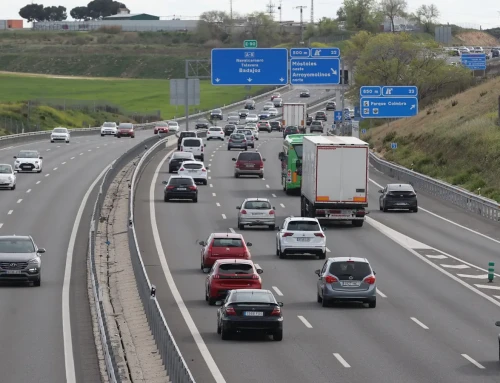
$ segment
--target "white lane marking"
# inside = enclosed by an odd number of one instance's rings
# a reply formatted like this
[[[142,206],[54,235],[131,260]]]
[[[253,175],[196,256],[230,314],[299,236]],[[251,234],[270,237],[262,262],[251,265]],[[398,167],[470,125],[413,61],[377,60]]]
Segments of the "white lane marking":
[[[266,186],[265,184],[266,188],[270,188],[270,186],[266,184]]]
[[[97,149],[101,148],[99,147],[99,146],[95,148]]]
[[[213,155],[215,154],[211,154],[211,157],[215,156]],[[216,150],[217,150],[217,149],[216,148]]]
[[[67,162],[62,162],[62,165],[65,165],[66,163]]]
[[[208,185],[212,188],[213,188],[213,184]]]
[[[45,151],[50,151],[52,149],[48,149]]]
[[[88,152],[91,152],[93,150],[89,149]]]
[[[227,218],[225,214],[221,214],[223,219],[227,219]]]
[[[351,367],[342,356],[338,353],[333,353],[334,357],[343,365],[343,367],[347,368],[351,368]]]
[[[3,226],[3,223],[0,223],[0,228],[4,227]]]
[[[212,170],[208,170],[206,171],[210,173],[211,171]]]
[[[8,215],[11,215],[13,212],[13,210],[9,210]]]
[[[49,173],[44,176],[46,177],[50,176],[50,173]]]
[[[265,178],[263,176],[262,180],[265,181]]]
[[[80,156],[84,154],[85,153],[81,153],[79,154]]]
[[[212,196],[215,197],[216,197],[216,193],[212,193]]]
[[[58,145],[57,148],[60,148],[62,146]]]
[[[428,327],[416,318],[414,317],[409,318],[421,327],[427,330],[429,329]]]
[[[220,203],[216,202],[216,206],[219,207],[221,206]]]
[[[307,328],[313,328],[313,326],[302,316],[299,315],[297,316]]]
[[[52,170],[55,171],[59,168],[56,167]]]
[[[437,255],[428,255],[426,254],[425,256],[432,259],[443,259],[447,258],[446,256],[441,254]]]
[[[231,233],[235,233],[235,230],[233,228],[229,228],[229,230]]]
[[[275,291],[278,296],[283,296],[283,294],[276,286],[272,286],[273,290]]]
[[[466,269],[470,267],[467,265],[461,264],[457,265],[453,265],[441,264],[442,267],[454,269]]]
[[[485,367],[472,358],[466,354],[461,354],[462,358],[463,357],[470,362],[480,369],[485,369]]]
[[[482,279],[486,279],[485,280],[488,278],[488,274],[478,275],[473,275],[461,274],[457,274],[457,276],[464,278]]]
[[[419,205],[419,209],[437,218],[447,222],[458,227],[468,231],[482,237],[486,239],[488,239],[496,243],[500,244],[500,240],[491,237],[479,232],[462,225],[455,222],[423,208]],[[370,179],[370,183],[371,182],[380,188],[384,188],[383,186],[374,181]]]
[[[500,286],[488,285],[477,284],[473,285],[479,288],[489,289],[494,290],[500,290]]]
[[[72,160],[76,158],[74,157],[69,158]]]
[[[412,254],[440,272],[449,277],[463,286],[489,301],[498,307],[500,307],[500,303],[493,298],[452,274],[431,261],[413,249],[427,248],[428,246],[392,229],[369,217],[366,217],[366,222],[380,232],[404,248]],[[489,285],[474,285],[477,287],[483,287]],[[496,289],[500,290],[500,286],[495,288]],[[458,259],[456,259],[462,262],[467,263]],[[413,243],[413,246],[409,245]],[[490,286],[485,288],[491,288]]]
[[[226,382],[213,357],[205,343],[177,287],[168,265],[161,241],[156,218],[156,212],[154,200],[156,186],[158,177],[163,165],[174,150],[172,150],[160,161],[154,173],[150,188],[150,218],[153,236],[157,252],[166,280],[183,318],[190,332],[216,383],[226,383]]]
[[[274,198],[276,198],[278,197],[274,194],[272,194],[273,199]]]
[[[26,192],[26,193],[30,193],[31,191],[31,189],[28,189]]]
[[[23,199],[18,199],[17,202],[17,204],[21,203]]]
[[[42,181],[37,181],[36,184],[40,184],[41,182]]]
[[[109,144],[104,144],[104,146],[107,146]]]
[[[211,176],[210,177],[209,175],[208,178],[209,180],[213,178]]]
[[[12,148],[16,148],[13,146],[10,146],[0,149],[0,151],[7,150]],[[25,145],[20,145],[20,146],[24,146]],[[26,145],[28,144],[24,144]]]
[[[378,287],[376,289],[377,295],[378,293],[381,297],[386,298],[387,298],[387,295],[380,291]]]
[[[282,203],[280,203],[280,206],[283,208],[285,208],[285,205]]]
[[[213,159],[211,158],[209,160],[211,163]]]
[[[326,248],[326,252],[328,253],[331,252],[329,248]]]

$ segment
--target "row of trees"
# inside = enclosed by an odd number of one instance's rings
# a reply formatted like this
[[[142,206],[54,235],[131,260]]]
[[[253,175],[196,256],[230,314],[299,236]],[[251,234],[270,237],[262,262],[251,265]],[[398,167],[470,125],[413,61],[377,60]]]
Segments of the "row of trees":
[[[120,8],[125,8],[126,6],[122,3],[112,0],[93,0],[86,5],[73,8],[70,12],[71,17],[76,20],[97,20],[109,16],[117,14]],[[39,21],[63,21],[67,19],[67,9],[62,6],[51,6],[45,7],[41,4],[31,3],[20,9],[19,14],[22,18],[28,20],[28,22]]]

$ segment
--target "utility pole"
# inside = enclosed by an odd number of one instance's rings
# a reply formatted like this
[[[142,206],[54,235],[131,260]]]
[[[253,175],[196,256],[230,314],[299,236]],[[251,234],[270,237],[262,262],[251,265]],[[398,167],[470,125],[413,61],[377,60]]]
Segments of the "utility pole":
[[[310,19],[310,23],[313,24],[314,24],[314,0],[311,0],[311,6]]]
[[[280,0],[279,3],[278,9],[279,11],[279,20],[281,26],[282,20],[282,0]]]
[[[305,9],[308,7],[306,6],[296,6],[295,9],[300,9],[300,19],[301,37],[301,42],[305,41],[304,40],[304,36],[303,19],[303,9]]]
[[[233,0],[230,0],[230,18],[231,26],[232,28],[233,20]]]
[[[274,20],[275,6],[272,0],[269,0],[269,2],[266,7],[267,7],[267,12],[271,18],[273,20]]]

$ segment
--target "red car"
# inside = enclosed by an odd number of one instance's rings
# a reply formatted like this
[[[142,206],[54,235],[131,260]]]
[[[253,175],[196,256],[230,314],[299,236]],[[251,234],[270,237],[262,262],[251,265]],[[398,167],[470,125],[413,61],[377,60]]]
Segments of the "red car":
[[[135,138],[135,133],[134,129],[133,124],[129,123],[121,123],[118,127],[117,133],[116,136],[118,138],[124,137],[128,137]]]
[[[157,122],[154,129],[154,134],[163,133],[167,133],[169,132],[169,128],[168,123],[164,122]]]
[[[264,273],[262,269],[257,267],[251,260],[233,259],[216,260],[206,279],[205,298],[209,305],[214,305],[217,301],[225,298],[229,290],[240,289],[262,289],[262,281],[259,274]]]
[[[272,93],[271,100],[272,101],[276,98],[280,98],[281,96],[281,94],[279,93],[274,93],[273,95]]]
[[[253,245],[249,242],[245,243],[243,236],[241,234],[233,233],[212,233],[206,241],[200,241],[199,244],[203,247],[201,251],[201,269],[203,270],[212,267],[216,260],[221,259],[244,259],[249,260],[252,258],[248,247]]]

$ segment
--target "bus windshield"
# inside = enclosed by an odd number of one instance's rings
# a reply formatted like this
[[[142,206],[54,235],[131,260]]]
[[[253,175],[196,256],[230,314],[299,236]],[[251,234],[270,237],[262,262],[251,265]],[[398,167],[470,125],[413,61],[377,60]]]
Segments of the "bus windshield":
[[[296,144],[291,147],[291,149],[295,150],[297,157],[297,158],[302,159],[303,147],[303,145],[301,144]]]

